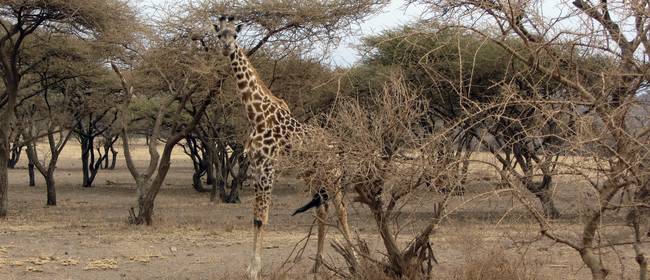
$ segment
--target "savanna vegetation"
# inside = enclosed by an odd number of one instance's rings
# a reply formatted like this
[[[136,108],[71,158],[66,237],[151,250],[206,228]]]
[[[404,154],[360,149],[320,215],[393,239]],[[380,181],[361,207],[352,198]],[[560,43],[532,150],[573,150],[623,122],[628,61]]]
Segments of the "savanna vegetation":
[[[213,27],[221,15],[232,15],[242,29],[237,40],[272,93],[287,103],[293,116],[306,125],[306,137],[291,140],[290,149],[276,160],[278,174],[264,248],[263,278],[273,279],[647,279],[650,244],[650,98],[647,90],[650,53],[650,3],[646,1],[603,1],[411,0],[402,3],[424,8],[421,20],[375,34],[365,34],[358,46],[360,60],[347,67],[331,65],[331,50],[358,31],[353,28],[391,5],[386,1],[179,1],[147,8],[124,0],[0,0],[0,7],[0,183],[0,274],[12,279],[242,279],[251,253],[251,209],[254,193],[246,142],[250,129],[229,65]],[[329,200],[314,214],[289,215],[320,191],[319,181],[339,184],[349,220],[343,221],[326,212]],[[316,219],[323,219],[329,232],[323,259],[313,257]],[[352,237],[340,233],[350,228]]]

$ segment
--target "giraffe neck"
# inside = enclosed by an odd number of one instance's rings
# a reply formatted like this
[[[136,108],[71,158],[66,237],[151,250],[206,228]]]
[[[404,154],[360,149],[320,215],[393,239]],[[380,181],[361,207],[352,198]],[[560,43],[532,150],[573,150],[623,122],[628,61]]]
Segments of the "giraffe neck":
[[[230,52],[229,57],[231,62],[230,66],[237,83],[237,87],[242,99],[243,103],[247,104],[253,101],[262,101],[262,97],[260,87],[260,83],[263,83],[259,78],[256,71],[252,66],[249,60],[242,49],[237,45],[235,45],[234,50]]]
[[[256,70],[252,65],[242,48],[235,44],[234,49],[228,54],[231,62],[230,66],[236,80],[237,88],[240,94],[242,102],[246,108],[249,121],[255,126],[264,120],[262,105],[269,103],[274,103],[280,107],[288,111],[288,107],[284,101],[274,96],[260,78]]]

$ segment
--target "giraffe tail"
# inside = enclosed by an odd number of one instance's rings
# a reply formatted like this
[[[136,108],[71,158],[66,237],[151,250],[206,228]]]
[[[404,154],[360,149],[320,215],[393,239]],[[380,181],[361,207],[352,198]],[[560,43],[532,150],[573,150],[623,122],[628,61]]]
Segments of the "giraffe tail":
[[[304,212],[312,208],[318,207],[324,203],[328,200],[328,195],[326,190],[324,187],[320,187],[318,191],[314,195],[311,201],[306,204],[303,206],[295,210],[295,212],[291,215],[294,216],[300,213]]]

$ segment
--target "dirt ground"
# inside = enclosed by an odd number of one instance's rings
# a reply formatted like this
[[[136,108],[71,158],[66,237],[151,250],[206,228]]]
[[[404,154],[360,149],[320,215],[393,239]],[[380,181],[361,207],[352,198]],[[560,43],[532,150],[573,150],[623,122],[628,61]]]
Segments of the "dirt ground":
[[[0,279],[239,279],[243,277],[252,249],[252,196],[249,188],[244,188],[241,204],[210,203],[207,194],[196,193],[191,186],[191,164],[179,149],[174,155],[172,169],[156,201],[155,224],[149,227],[127,225],[127,212],[135,200],[134,184],[121,159],[116,170],[101,170],[93,188],[82,188],[78,146],[70,145],[63,154],[56,172],[58,206],[46,208],[45,183],[37,173],[37,187],[28,187],[25,163],[21,162],[18,169],[10,170],[10,213],[8,219],[0,221]],[[490,261],[503,256],[511,266],[524,271],[528,279],[589,279],[589,271],[582,266],[576,251],[538,237],[535,226],[513,202],[512,197],[496,194],[474,197],[494,187],[480,171],[474,171],[465,196],[453,198],[451,208],[460,207],[431,239],[438,263],[435,267],[435,279],[456,279],[470,266],[493,265]],[[313,220],[311,213],[290,217],[292,211],[309,200],[298,181],[285,175],[276,185],[268,232],[264,240],[263,261],[263,275],[272,279],[326,279],[330,273],[309,274],[315,249],[315,233],[302,256],[295,264],[291,255],[297,243],[307,235]],[[584,196],[569,177],[558,180],[558,206],[564,214],[555,226],[569,237],[576,238],[570,231],[579,232],[579,205]],[[405,225],[400,241],[406,242],[430,216],[438,194],[428,192],[419,194],[412,204],[404,208],[405,221],[416,221],[411,225]],[[610,266],[613,279],[638,279],[633,251],[623,246],[616,251],[607,250],[605,260]],[[376,253],[380,248],[369,213],[360,205],[350,204],[351,225],[359,235],[367,239]],[[328,245],[325,259],[336,264],[338,257]],[[612,240],[629,238],[627,231],[621,227],[620,234],[611,235]],[[140,149],[136,155],[144,160],[147,151]]]

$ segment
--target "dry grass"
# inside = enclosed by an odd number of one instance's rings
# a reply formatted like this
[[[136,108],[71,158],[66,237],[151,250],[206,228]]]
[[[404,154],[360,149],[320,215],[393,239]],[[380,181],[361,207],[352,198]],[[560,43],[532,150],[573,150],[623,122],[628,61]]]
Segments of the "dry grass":
[[[197,194],[191,187],[191,165],[180,151],[176,151],[169,176],[156,202],[155,224],[151,227],[129,226],[126,222],[127,210],[134,202],[135,188],[120,159],[116,171],[100,171],[94,188],[82,190],[77,147],[73,142],[64,152],[57,174],[58,207],[45,207],[45,193],[43,181],[37,177],[37,187],[29,189],[23,162],[20,169],[10,170],[10,217],[0,223],[0,279],[243,279],[251,250],[251,189],[244,187],[241,204],[211,204],[206,194]],[[536,240],[537,233],[523,209],[516,207],[509,196],[492,194],[469,201],[475,196],[494,190],[495,185],[484,171],[477,168],[472,170],[465,197],[453,197],[449,207],[461,206],[431,239],[438,263],[434,268],[434,279],[459,279],[459,272],[472,276],[478,271],[503,276],[496,278],[460,278],[465,279],[508,279],[506,274],[536,277],[511,279],[585,279],[589,274],[573,252],[546,240],[529,243],[516,243]],[[308,199],[302,188],[302,181],[286,176],[279,179],[275,189],[269,229],[262,252],[264,261],[263,274],[267,279],[334,279],[330,273],[310,274],[315,248],[313,236],[304,255],[289,272],[279,269],[297,242],[305,236],[313,220],[311,213],[291,217],[292,210],[302,205]],[[352,228],[369,242],[370,252],[376,254],[381,247],[370,213],[352,202],[349,206]],[[438,193],[421,192],[401,210],[404,220],[412,220],[415,229],[432,214],[430,202],[440,198]],[[572,212],[583,187],[567,178],[558,183],[558,205],[562,211]],[[633,257],[624,250],[619,253],[609,250],[606,256],[610,262],[620,260],[621,265],[612,268],[614,279],[634,279],[636,266]],[[555,225],[563,230],[577,231],[578,216],[568,215]],[[113,260],[114,268],[83,270],[96,260]],[[384,279],[382,271],[369,269],[368,279]],[[326,245],[326,260],[336,261],[336,254]],[[400,245],[413,237],[407,225]],[[521,255],[526,255],[527,265],[524,271],[519,271]],[[626,239],[628,232],[610,236],[614,241]],[[494,250],[503,256],[500,260],[494,257]],[[336,231],[329,230],[330,237]]]
[[[538,276],[537,267],[527,265],[522,263],[512,256],[507,256],[503,250],[495,250],[486,254],[476,255],[471,255],[467,257],[466,264],[457,270],[453,279],[456,280],[535,280],[548,279]]]

